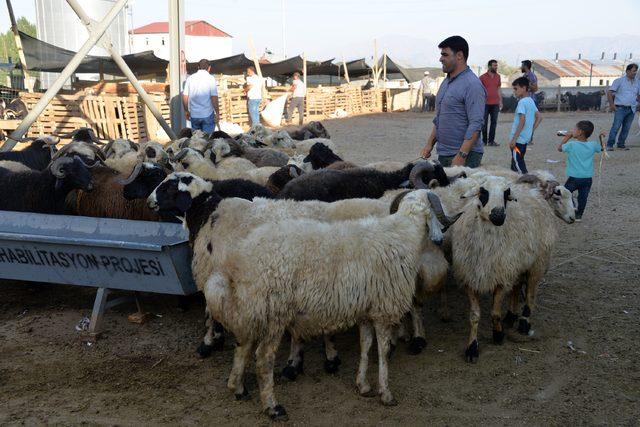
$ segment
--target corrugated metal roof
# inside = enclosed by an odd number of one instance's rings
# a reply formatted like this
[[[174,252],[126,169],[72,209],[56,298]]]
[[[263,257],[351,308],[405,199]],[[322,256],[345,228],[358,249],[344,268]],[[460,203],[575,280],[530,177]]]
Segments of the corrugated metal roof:
[[[622,75],[624,68],[622,63],[617,62],[594,60],[553,60],[537,59],[533,61],[535,71],[545,71],[557,77],[589,77],[590,73],[593,77],[618,77]],[[593,65],[592,75],[591,72],[591,66]]]
[[[196,20],[192,21],[185,21],[185,35],[196,36],[221,37],[232,37],[232,36],[203,20]],[[129,32],[132,34],[144,34],[169,33],[169,23],[165,21],[163,22],[154,22],[134,29]]]

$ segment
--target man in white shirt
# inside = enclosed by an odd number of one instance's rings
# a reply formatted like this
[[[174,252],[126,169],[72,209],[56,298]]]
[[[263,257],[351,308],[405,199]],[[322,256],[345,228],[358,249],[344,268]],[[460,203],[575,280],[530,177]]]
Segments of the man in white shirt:
[[[262,89],[264,82],[262,78],[256,74],[256,70],[253,66],[249,66],[246,71],[247,76],[244,88],[245,93],[248,99],[248,109],[250,121],[250,125],[253,126],[260,123],[259,109],[262,97]]]
[[[632,63],[627,65],[625,75],[614,80],[607,94],[609,103],[610,109],[614,114],[614,119],[607,143],[607,151],[613,151],[616,140],[618,136],[617,147],[622,150],[628,150],[625,144],[627,136],[632,124],[640,97],[640,83],[637,78],[638,72],[638,64]]]
[[[298,109],[299,121],[299,125],[303,125],[304,113],[304,107],[306,92],[306,86],[304,82],[300,79],[300,75],[297,71],[293,75],[293,79],[292,84],[289,90],[293,94],[286,112],[286,120],[287,124],[291,124],[292,117],[294,110]]]
[[[421,81],[420,85],[420,89],[422,92],[423,105],[422,106],[422,112],[429,111],[429,107],[431,95],[429,76],[429,71],[424,71],[424,76]]]
[[[198,71],[187,78],[183,93],[183,103],[186,113],[186,117],[191,123],[191,128],[194,130],[199,129],[209,134],[213,132],[216,126],[219,126],[219,109],[217,85],[215,77],[210,74],[210,67],[209,62],[205,59],[201,59],[198,64]]]

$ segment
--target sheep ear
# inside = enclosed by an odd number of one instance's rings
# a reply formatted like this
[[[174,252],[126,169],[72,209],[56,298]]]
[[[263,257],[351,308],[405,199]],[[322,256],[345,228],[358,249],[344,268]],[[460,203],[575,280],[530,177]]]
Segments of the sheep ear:
[[[428,188],[431,189],[433,189],[439,187],[439,181],[438,183],[437,179],[432,179],[428,184]]]
[[[289,173],[291,177],[296,178],[300,176],[296,167],[291,166],[290,168],[289,166]]]

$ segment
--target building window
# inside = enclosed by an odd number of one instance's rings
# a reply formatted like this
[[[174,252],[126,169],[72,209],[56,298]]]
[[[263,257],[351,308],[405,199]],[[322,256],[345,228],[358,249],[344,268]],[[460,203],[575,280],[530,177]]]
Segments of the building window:
[[[576,80],[576,85],[577,87],[581,86],[581,80],[577,79],[579,80]]]
[[[602,79],[599,80],[599,85],[602,86],[604,85],[604,80]]]
[[[146,38],[145,39],[146,46],[150,45],[149,44],[149,40],[150,39]]]
[[[161,41],[162,46],[166,45],[165,44],[165,40],[166,39],[162,38]]]

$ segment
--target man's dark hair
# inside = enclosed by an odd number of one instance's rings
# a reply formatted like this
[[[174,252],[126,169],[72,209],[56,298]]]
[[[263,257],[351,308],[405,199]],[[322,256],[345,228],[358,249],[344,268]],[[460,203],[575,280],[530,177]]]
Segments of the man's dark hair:
[[[255,74],[256,72],[256,68],[254,66],[251,66],[247,67],[247,70],[252,70]]]
[[[532,62],[529,60],[523,60],[521,63],[530,70],[531,70],[532,66]]]
[[[584,133],[585,138],[589,138],[592,134],[594,130],[594,124],[590,121],[579,121],[576,126],[576,127]]]
[[[497,64],[497,60],[493,59],[492,59],[488,61],[488,67],[491,67],[493,63]]]
[[[634,63],[631,63],[627,65],[626,70],[627,71],[631,71],[633,68],[638,69],[638,64]]]
[[[206,59],[201,59],[198,63],[198,69],[201,70],[208,70],[209,66],[210,66],[209,61]]]
[[[528,91],[530,83],[528,78],[524,77],[520,77],[518,78],[517,78],[513,81],[512,86],[514,86],[525,87]]]
[[[469,54],[469,46],[467,42],[463,37],[455,35],[447,38],[441,42],[438,46],[438,48],[442,49],[446,48],[450,48],[455,55],[458,52],[462,52],[465,62],[468,58]]]

